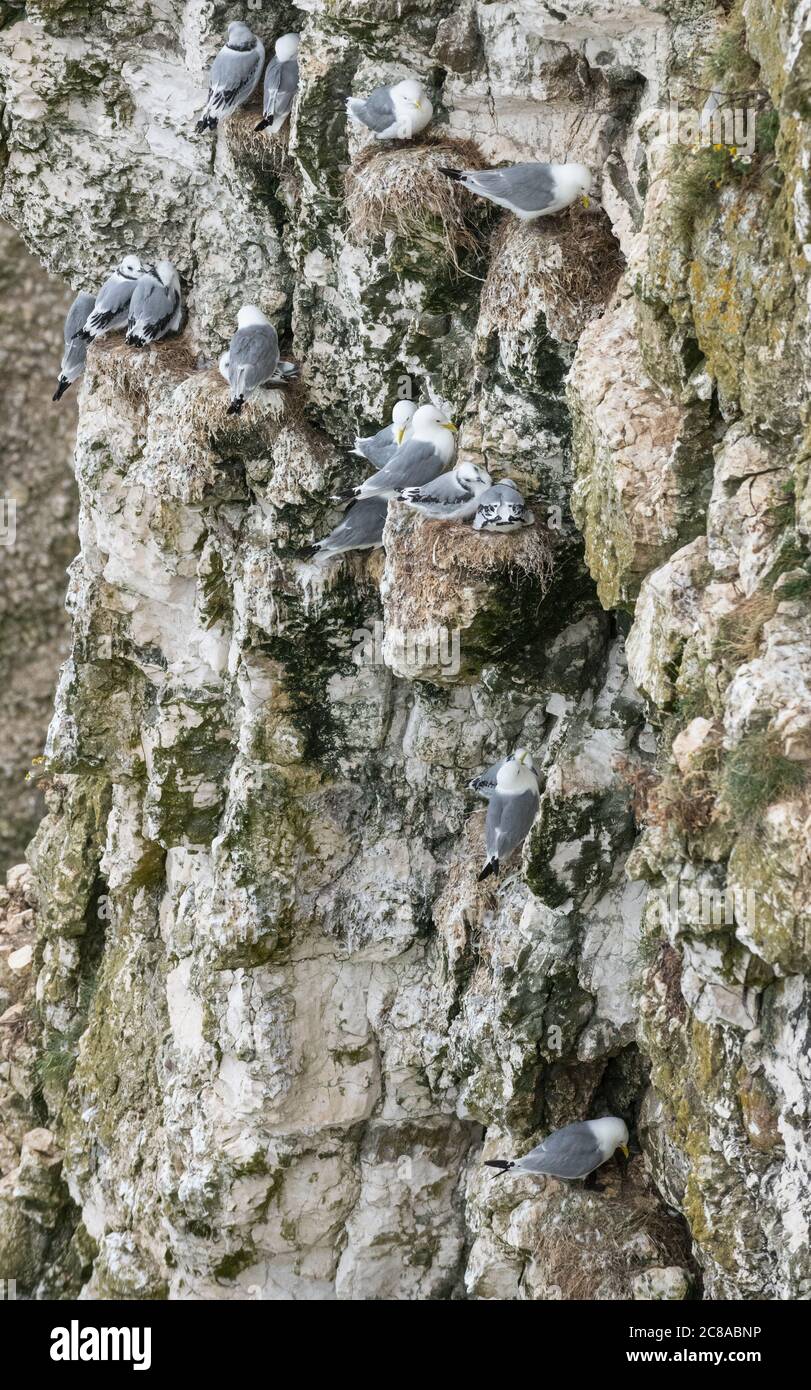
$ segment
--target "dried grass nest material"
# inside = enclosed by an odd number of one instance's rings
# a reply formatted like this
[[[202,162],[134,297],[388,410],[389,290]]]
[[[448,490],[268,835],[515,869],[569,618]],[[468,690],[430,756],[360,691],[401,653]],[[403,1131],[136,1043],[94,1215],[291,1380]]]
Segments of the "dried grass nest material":
[[[488,164],[475,142],[430,132],[418,141],[371,143],[363,148],[345,174],[346,205],[350,234],[356,242],[371,240],[391,232],[400,239],[433,249],[440,248],[456,266],[461,253],[476,251],[478,244],[477,229],[488,215],[482,201],[440,172],[440,167],[483,168]]]
[[[392,592],[397,594],[398,623],[412,622],[416,626],[425,619],[441,621],[458,610],[463,589],[483,584],[497,574],[515,582],[522,578],[534,580],[543,595],[547,592],[553,573],[553,551],[545,523],[537,522],[514,533],[485,532],[473,530],[472,525],[420,518],[403,504],[390,503],[385,545],[392,576]]]
[[[260,102],[238,109],[222,123],[226,144],[233,158],[280,177],[294,167],[288,155],[289,119],[276,135],[270,136],[267,131],[257,131],[255,127],[262,117],[262,107]]]
[[[490,261],[480,301],[481,325],[485,331],[519,331],[538,308],[543,309],[551,335],[561,342],[576,342],[586,324],[604,311],[625,267],[625,259],[604,209],[585,209],[578,202],[561,213],[527,223],[507,214],[491,238]]]

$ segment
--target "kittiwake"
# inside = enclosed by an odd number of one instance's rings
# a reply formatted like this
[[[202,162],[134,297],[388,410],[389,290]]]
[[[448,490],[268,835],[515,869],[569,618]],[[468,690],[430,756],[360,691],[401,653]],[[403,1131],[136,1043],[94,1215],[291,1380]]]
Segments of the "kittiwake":
[[[95,304],[95,296],[80,291],[69,308],[64,327],[64,338],[65,348],[62,359],[56,390],[52,399],[58,402],[68,388],[82,373],[85,366],[87,350],[87,338],[78,336]]]
[[[152,273],[152,267],[143,264],[137,255],[126,255],[114,272],[105,282],[96,296],[95,303],[83,327],[76,335],[86,341],[92,341],[108,332],[124,327],[128,322],[130,302],[137,283],[145,275]]]
[[[473,529],[502,532],[510,532],[533,524],[534,516],[516,485],[511,479],[503,479],[480,494],[473,524]]]
[[[244,405],[260,388],[280,385],[297,375],[296,364],[280,361],[277,332],[265,315],[256,306],[242,306],[237,317],[238,328],[231,341],[228,351],[219,360],[220,373],[228,380],[230,391],[229,414],[240,414]]]
[[[129,345],[144,347],[179,329],[182,315],[180,280],[173,264],[170,260],[163,260],[157,263],[154,272],[143,276],[136,285],[130,301],[126,340]]]
[[[270,134],[276,134],[282,127],[289,116],[299,80],[299,70],[297,56],[301,36],[295,33],[289,33],[280,37],[275,44],[275,55],[268,63],[264,78],[263,117],[255,127],[258,132],[270,127]]]
[[[348,115],[357,124],[362,124],[372,131],[376,139],[411,139],[422,131],[429,123],[433,114],[433,108],[422,84],[415,80],[407,79],[390,86],[377,87],[367,98],[348,98],[346,104]]]
[[[459,521],[465,521],[473,516],[477,508],[479,495],[491,486],[491,477],[485,468],[469,462],[463,462],[447,473],[420,487],[409,487],[397,493],[399,499],[429,518]]]
[[[417,408],[414,402],[407,400],[398,400],[393,408],[390,424],[371,436],[355,438],[352,452],[364,458],[376,468],[382,468],[411,434],[412,421]]]
[[[264,45],[242,21],[229,23],[226,43],[215,58],[210,71],[208,96],[204,111],[196,126],[197,133],[216,129],[219,120],[230,115],[250,98],[261,76],[265,57]]]
[[[523,221],[529,221],[561,211],[580,198],[585,206],[589,205],[592,186],[592,174],[586,166],[578,163],[531,163],[527,162],[492,170],[461,170],[445,167],[440,170],[450,179],[460,182],[470,191],[510,211]]]
[[[453,463],[456,447],[455,438],[456,426],[449,422],[438,408],[429,403],[418,408],[413,417],[411,438],[397,449],[393,457],[377,472],[353,490],[356,497],[363,498],[374,496],[392,498],[402,489],[430,482]]]
[[[625,1123],[620,1117],[609,1117],[573,1123],[555,1131],[527,1154],[515,1160],[485,1160],[485,1166],[498,1169],[500,1175],[510,1172],[548,1175],[561,1179],[571,1180],[585,1178],[612,1157],[617,1149],[621,1150],[627,1159],[629,1134]]]
[[[387,500],[375,497],[358,501],[349,508],[341,521],[328,536],[315,545],[316,559],[333,557],[352,550],[365,550],[381,546],[388,506]]]
[[[487,780],[475,779],[471,786],[488,799],[485,833],[487,859],[478,881],[499,873],[500,866],[524,841],[534,821],[539,805],[539,793],[538,782],[531,756],[526,750],[519,748],[494,769],[488,769]],[[495,771],[495,786],[490,782]]]

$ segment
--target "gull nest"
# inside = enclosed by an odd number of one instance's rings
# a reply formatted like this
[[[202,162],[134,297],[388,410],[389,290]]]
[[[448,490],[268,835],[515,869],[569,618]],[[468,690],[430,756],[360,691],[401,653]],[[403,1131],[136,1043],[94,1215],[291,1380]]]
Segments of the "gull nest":
[[[518,332],[531,328],[539,311],[543,312],[550,335],[562,343],[575,343],[588,322],[602,314],[611,297],[626,263],[609,221],[603,209],[586,209],[578,202],[564,212],[527,223],[511,215],[504,218],[492,238],[489,268],[481,295],[479,336],[486,337],[492,332]]]
[[[478,250],[478,229],[489,215],[482,201],[440,172],[441,167],[486,168],[486,161],[474,141],[435,134],[426,135],[418,142],[373,142],[362,148],[345,175],[346,201],[350,235],[357,243],[392,234],[399,239],[432,250],[440,249],[457,268],[460,255]]]
[[[549,588],[553,571],[553,558],[548,529],[540,521],[513,533],[475,531],[471,525],[423,518],[404,504],[390,503],[384,540],[390,593],[395,594],[399,626],[429,621],[442,622],[460,612],[472,595],[498,575],[514,585],[522,579],[533,581],[543,598]]]
[[[234,160],[280,177],[294,167],[288,155],[289,118],[278,134],[270,135],[267,130],[258,132],[255,128],[262,117],[262,103],[253,101],[249,106],[240,108],[221,123],[227,147]]]

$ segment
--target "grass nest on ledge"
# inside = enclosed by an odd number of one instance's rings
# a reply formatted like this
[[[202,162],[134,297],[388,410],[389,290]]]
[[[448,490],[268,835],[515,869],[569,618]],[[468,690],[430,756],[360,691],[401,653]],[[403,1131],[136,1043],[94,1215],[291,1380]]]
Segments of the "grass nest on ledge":
[[[454,523],[423,518],[404,504],[390,503],[384,540],[387,572],[386,589],[397,611],[397,625],[418,627],[425,622],[442,622],[457,617],[471,599],[475,609],[481,605],[474,595],[481,592],[494,577],[500,576],[514,583],[526,578],[536,585],[542,598],[549,588],[553,572],[553,554],[547,526],[539,521],[514,533],[475,531],[469,523]]]
[[[256,131],[256,125],[262,118],[262,103],[253,103],[248,107],[240,108],[222,123],[227,148],[235,161],[246,164],[279,177],[293,167],[288,155],[289,130],[290,122],[286,121],[280,132],[272,136],[266,131]]]
[[[479,244],[478,229],[489,215],[482,201],[440,172],[441,167],[484,168],[487,162],[474,141],[430,132],[415,142],[388,141],[364,146],[345,175],[346,204],[350,236],[359,243],[392,234],[397,238],[430,250],[440,248],[457,269],[460,255],[477,251]]]
[[[509,214],[502,220],[491,240],[489,267],[480,301],[480,335],[487,336],[491,331],[516,332],[529,325],[539,307],[543,310],[550,334],[560,342],[575,344],[587,323],[602,314],[612,296],[626,263],[604,209],[586,209],[578,202],[561,213],[526,223]]]

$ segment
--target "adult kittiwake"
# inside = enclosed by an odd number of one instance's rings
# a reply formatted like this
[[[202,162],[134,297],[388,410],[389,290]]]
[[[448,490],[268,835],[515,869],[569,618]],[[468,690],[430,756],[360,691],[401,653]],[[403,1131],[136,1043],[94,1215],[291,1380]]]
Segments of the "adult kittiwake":
[[[561,211],[580,198],[585,206],[589,205],[593,179],[589,168],[579,163],[521,163],[499,169],[485,170],[461,170],[445,167],[440,171],[451,179],[459,182],[470,191],[510,211],[523,221],[529,221]]]
[[[179,277],[172,262],[168,260],[158,262],[153,273],[145,275],[137,282],[130,301],[126,340],[129,345],[144,347],[179,329],[182,315],[181,292]]]
[[[371,498],[358,501],[349,508],[341,521],[326,538],[315,545],[316,559],[330,558],[352,550],[363,550],[376,548],[381,545],[389,502],[381,498]]]
[[[230,115],[250,98],[261,76],[265,57],[264,45],[242,21],[229,23],[226,43],[215,58],[210,71],[208,96],[204,111],[196,126],[197,133],[216,129],[219,120]]]
[[[503,479],[479,495],[473,525],[474,529],[501,532],[509,532],[533,524],[534,516],[516,485],[511,479]]]
[[[229,414],[240,414],[244,405],[260,388],[282,385],[297,375],[298,368],[292,363],[280,361],[278,339],[275,328],[258,308],[248,305],[240,309],[237,318],[238,328],[232,339],[227,353],[222,356],[219,364],[220,372],[228,380],[230,391]]]
[[[561,1179],[571,1180],[584,1178],[610,1159],[618,1148],[627,1158],[629,1136],[626,1124],[621,1118],[611,1116],[598,1119],[573,1123],[553,1132],[542,1142],[525,1155],[515,1160],[485,1160],[485,1166],[497,1169],[500,1175],[510,1172],[548,1175]]]
[[[470,786],[489,799],[485,825],[486,863],[479,877],[479,882],[493,874],[498,875],[500,866],[524,841],[534,821],[539,805],[539,787],[531,756],[526,750],[519,748],[494,769],[488,769],[486,784],[475,778]],[[495,785],[489,784],[494,772]]]
[[[105,282],[96,296],[95,303],[83,326],[76,335],[86,341],[92,341],[108,332],[124,327],[128,322],[130,302],[137,283],[144,275],[153,273],[153,267],[143,264],[138,255],[126,255],[114,272]]]
[[[407,79],[390,86],[377,87],[367,98],[348,98],[346,104],[348,115],[357,124],[362,124],[372,131],[376,139],[411,139],[422,131],[429,123],[433,114],[433,108],[422,84],[415,80]]]
[[[447,473],[441,475],[423,486],[405,488],[397,494],[399,499],[429,518],[458,521],[465,521],[474,515],[480,494],[491,486],[491,477],[485,468],[469,462],[463,462]]]
[[[399,447],[393,457],[377,472],[352,491],[355,497],[362,498],[377,496],[391,499],[404,488],[429,483],[453,463],[456,449],[455,435],[456,427],[433,405],[427,404],[418,408],[413,417],[411,438]]]
[[[85,366],[87,350],[87,338],[78,336],[95,304],[95,296],[80,291],[69,308],[64,327],[64,338],[65,348],[62,359],[56,390],[52,399],[57,402],[71,385],[82,373]]]
[[[417,408],[414,402],[407,400],[398,400],[393,408],[391,422],[372,436],[357,437],[354,442],[353,453],[363,457],[377,469],[382,468],[411,434],[412,421]]]
[[[289,116],[299,80],[298,53],[300,38],[297,33],[289,33],[280,37],[275,44],[275,55],[268,63],[264,78],[263,117],[254,128],[259,131],[269,128],[271,134],[276,134],[282,127]]]

